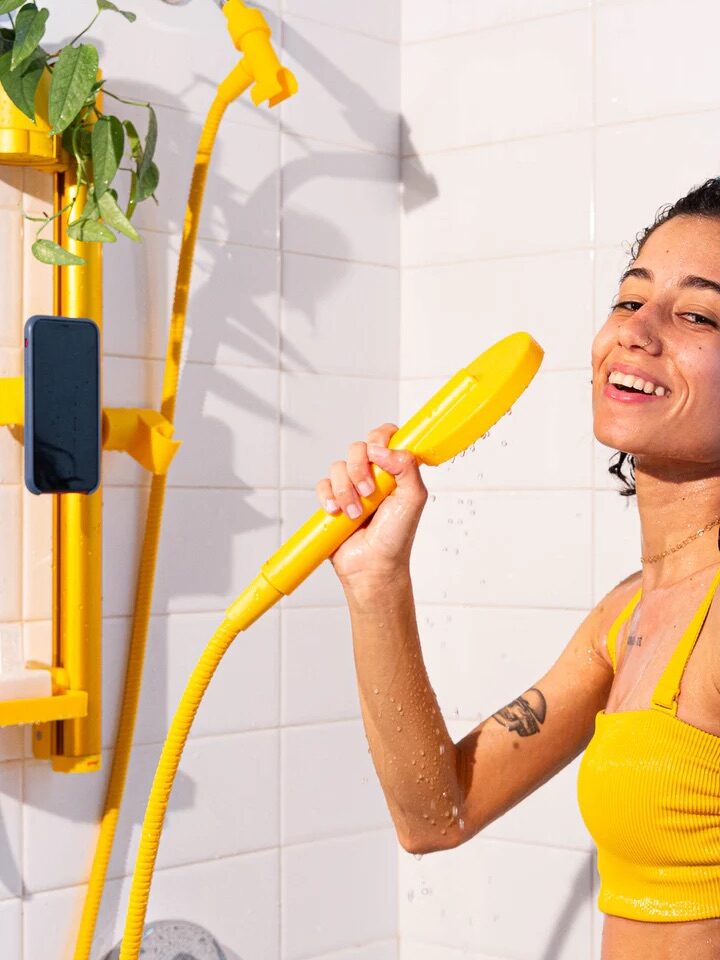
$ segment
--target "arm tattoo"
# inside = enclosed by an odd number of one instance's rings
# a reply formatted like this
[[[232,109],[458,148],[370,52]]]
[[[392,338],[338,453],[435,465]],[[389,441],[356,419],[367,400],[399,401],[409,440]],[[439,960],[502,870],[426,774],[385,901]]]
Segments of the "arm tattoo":
[[[509,732],[517,732],[519,736],[523,737],[532,735],[540,731],[540,726],[545,720],[547,707],[545,698],[538,688],[530,688],[524,695],[516,698],[510,703],[492,715],[496,721],[507,728]]]

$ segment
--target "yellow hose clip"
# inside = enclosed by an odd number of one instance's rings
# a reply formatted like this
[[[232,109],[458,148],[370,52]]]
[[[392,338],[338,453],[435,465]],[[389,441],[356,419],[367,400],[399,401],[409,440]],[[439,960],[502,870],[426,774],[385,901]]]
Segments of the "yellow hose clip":
[[[172,439],[173,425],[157,411],[140,408],[104,408],[102,415],[102,431],[103,449],[126,452],[142,466],[154,475],[165,475],[182,442]]]
[[[262,12],[255,8],[250,8],[240,0],[227,0],[223,8],[231,38],[235,46],[244,56],[242,65],[249,75],[253,83],[250,94],[256,107],[266,100],[271,108],[296,93],[298,88],[297,80],[290,70],[282,66],[270,42],[271,30]]]

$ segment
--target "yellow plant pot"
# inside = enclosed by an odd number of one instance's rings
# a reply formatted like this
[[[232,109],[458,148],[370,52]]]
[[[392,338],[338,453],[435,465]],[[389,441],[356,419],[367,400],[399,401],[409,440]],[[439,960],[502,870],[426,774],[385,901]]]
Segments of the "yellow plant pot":
[[[50,126],[48,120],[48,100],[50,84],[50,73],[46,70],[41,78],[35,97],[36,123],[31,120],[13,104],[2,87],[0,87],[0,164],[28,166],[45,170],[49,172],[67,167],[68,156],[61,146],[60,136],[49,136]]]

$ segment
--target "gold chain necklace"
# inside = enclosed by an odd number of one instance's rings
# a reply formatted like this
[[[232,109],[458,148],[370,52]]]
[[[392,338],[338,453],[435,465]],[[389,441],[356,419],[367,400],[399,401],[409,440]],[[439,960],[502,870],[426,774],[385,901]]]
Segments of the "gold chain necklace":
[[[720,517],[707,523],[704,527],[671,548],[663,552],[650,557],[641,556],[641,563],[653,563],[668,555],[673,553],[682,548],[695,539],[701,536],[707,531],[720,523]]]

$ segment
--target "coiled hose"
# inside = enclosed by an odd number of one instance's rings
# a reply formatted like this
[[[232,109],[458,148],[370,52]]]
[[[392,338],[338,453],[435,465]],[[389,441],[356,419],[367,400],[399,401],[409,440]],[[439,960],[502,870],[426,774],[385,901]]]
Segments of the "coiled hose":
[[[137,579],[131,637],[115,748],[99,833],[86,893],[73,960],[89,960],[108,867],[112,851],[126,780],[134,734],[144,664],[167,479],[165,475],[152,475],[142,550]],[[207,173],[219,126],[227,106],[253,82],[241,60],[220,86],[205,120],[198,145],[186,210],[167,348],[162,392],[161,413],[170,423],[174,422],[181,356],[194,254]]]

